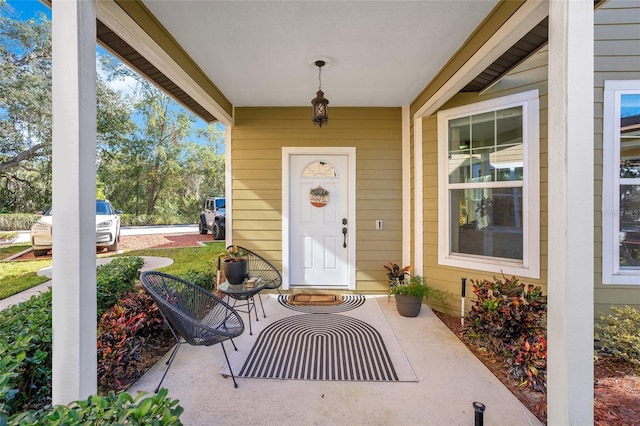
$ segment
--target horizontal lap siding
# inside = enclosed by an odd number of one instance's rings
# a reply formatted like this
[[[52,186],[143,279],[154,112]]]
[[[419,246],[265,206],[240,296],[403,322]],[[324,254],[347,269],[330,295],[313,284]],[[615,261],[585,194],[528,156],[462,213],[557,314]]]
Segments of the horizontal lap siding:
[[[635,2],[611,0],[595,13],[595,43],[594,47],[595,53],[594,65],[595,69],[594,85],[595,113],[595,150],[594,154],[596,183],[594,187],[596,196],[594,201],[596,210],[595,221],[595,291],[594,295],[595,303],[594,313],[598,319],[600,312],[608,313],[611,305],[630,305],[640,310],[640,286],[602,285],[602,176],[603,154],[603,100],[605,80],[640,80],[640,2]]]
[[[357,242],[356,269],[357,290],[364,292],[386,292],[388,288],[385,278],[383,264],[390,260],[398,262],[401,258],[402,241],[401,206],[402,184],[401,108],[329,108],[330,118],[328,125],[320,128],[311,123],[310,108],[302,107],[280,108],[246,108],[235,109],[235,125],[232,129],[232,163],[233,243],[254,248],[281,269],[282,265],[282,147],[356,147],[356,208],[355,229]],[[374,229],[376,219],[383,220],[384,228],[381,232]]]
[[[438,265],[438,166],[437,115],[423,118],[423,160],[424,174],[423,178],[424,192],[423,199],[424,247],[424,274],[428,283],[437,288],[448,292],[450,296],[446,298],[449,312],[460,312],[460,283],[462,276],[471,279],[492,279],[496,273]],[[547,81],[547,51],[543,49],[529,58],[482,95],[475,93],[461,93],[454,97],[441,108],[442,110],[535,89],[539,90],[540,102],[540,204],[534,207],[541,209],[541,241],[540,252],[541,278],[537,280],[526,278],[524,282],[542,286],[544,292],[547,293],[547,184]],[[468,290],[467,297],[474,297]],[[472,305],[468,301],[467,308]],[[470,281],[467,287],[470,291]]]

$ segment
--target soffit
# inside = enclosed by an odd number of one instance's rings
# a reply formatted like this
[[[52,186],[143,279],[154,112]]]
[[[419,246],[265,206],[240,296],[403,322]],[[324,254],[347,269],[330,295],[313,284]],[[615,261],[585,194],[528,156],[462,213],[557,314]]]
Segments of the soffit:
[[[194,1],[190,0],[148,1],[143,2],[156,19],[235,106],[307,106],[318,87],[317,69],[309,63],[319,57],[328,58],[331,64],[322,71],[322,86],[331,106],[395,106],[408,105],[439,71],[499,1],[238,1]]]

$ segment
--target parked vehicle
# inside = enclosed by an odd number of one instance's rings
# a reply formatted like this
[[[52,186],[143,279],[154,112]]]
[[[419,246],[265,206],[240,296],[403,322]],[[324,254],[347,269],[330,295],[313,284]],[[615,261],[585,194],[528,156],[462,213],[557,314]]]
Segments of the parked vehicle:
[[[199,221],[199,230],[200,234],[206,234],[211,231],[213,239],[216,240],[224,239],[225,235],[225,197],[209,197],[205,199]]]
[[[96,247],[105,247],[110,251],[117,251],[117,246],[120,239],[120,228],[121,222],[120,217],[121,211],[114,209],[109,200],[96,200]],[[35,257],[46,255],[52,247],[52,209],[50,208],[44,211],[43,215],[31,228],[30,233],[30,237],[34,254]]]

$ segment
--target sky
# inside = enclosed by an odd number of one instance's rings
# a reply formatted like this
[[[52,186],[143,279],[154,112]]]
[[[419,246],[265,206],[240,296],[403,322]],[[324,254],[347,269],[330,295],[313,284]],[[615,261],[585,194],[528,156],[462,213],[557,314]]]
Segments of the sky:
[[[37,16],[41,12],[45,13],[48,19],[51,19],[51,9],[50,9],[38,0],[7,0],[7,4],[14,8],[18,15],[17,17],[22,20],[28,20]],[[112,89],[124,92],[130,92],[133,90],[129,82],[125,81],[115,81],[110,84]],[[196,118],[196,122],[195,126],[200,129],[206,128],[207,124],[201,118]],[[97,50],[98,54],[110,54],[100,46],[97,46]]]

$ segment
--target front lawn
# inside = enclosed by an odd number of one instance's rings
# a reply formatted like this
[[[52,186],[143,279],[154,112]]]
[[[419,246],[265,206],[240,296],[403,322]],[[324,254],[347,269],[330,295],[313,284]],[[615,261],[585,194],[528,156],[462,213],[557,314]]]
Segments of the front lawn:
[[[125,253],[126,256],[148,256],[167,257],[173,259],[174,263],[166,268],[162,268],[161,271],[173,275],[182,276],[190,271],[203,272],[215,272],[217,269],[217,257],[225,248],[224,242],[213,242],[204,246],[196,247],[188,247],[149,249],[136,250]]]
[[[51,265],[51,259],[38,260],[13,262],[0,262],[0,300],[8,297],[47,281],[47,277],[36,276],[36,272],[41,269]],[[4,259],[18,253],[30,248],[30,245],[19,244],[0,248],[0,259]]]

